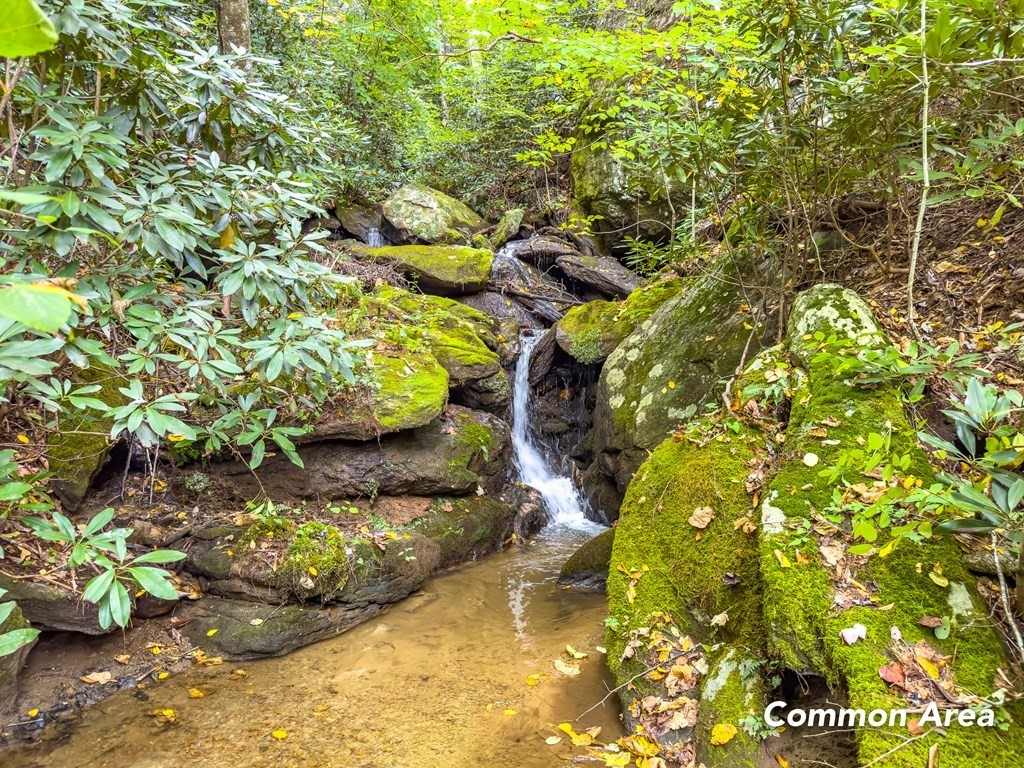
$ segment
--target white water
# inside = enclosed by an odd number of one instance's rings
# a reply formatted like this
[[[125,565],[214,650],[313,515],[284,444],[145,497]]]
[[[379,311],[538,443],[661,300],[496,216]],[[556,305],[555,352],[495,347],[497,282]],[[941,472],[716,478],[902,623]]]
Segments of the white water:
[[[516,463],[523,483],[536,489],[544,499],[551,515],[550,524],[588,531],[598,531],[602,528],[586,518],[584,512],[584,502],[571,479],[567,476],[555,474],[532,440],[529,428],[531,414],[530,403],[532,392],[529,382],[529,371],[532,351],[542,336],[525,334],[522,338],[522,351],[516,366],[513,393],[513,441]]]
[[[369,228],[367,235],[367,244],[374,249],[388,245],[387,241],[378,228]]]

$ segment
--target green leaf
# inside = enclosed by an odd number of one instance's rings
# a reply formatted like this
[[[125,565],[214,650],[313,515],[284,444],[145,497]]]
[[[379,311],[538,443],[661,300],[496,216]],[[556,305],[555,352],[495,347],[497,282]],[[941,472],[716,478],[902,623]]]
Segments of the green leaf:
[[[127,570],[138,584],[152,596],[166,600],[177,600],[178,596],[170,581],[168,572],[162,569],[146,567],[132,567]]]
[[[0,314],[18,321],[31,328],[47,333],[56,333],[71,317],[72,300],[84,307],[84,299],[56,285],[44,282],[37,282],[11,286],[0,289]]]
[[[6,656],[13,653],[23,646],[35,640],[39,634],[39,630],[29,628],[25,628],[5,633],[0,636],[0,657]]]
[[[15,58],[32,55],[53,49],[57,43],[58,35],[52,23],[33,0],[5,0],[3,18],[0,22],[0,57]]]
[[[94,516],[89,522],[83,533],[83,537],[88,537],[96,533],[105,527],[112,519],[115,511],[111,508],[107,508]]]
[[[114,580],[115,574],[114,569],[108,569],[97,575],[89,581],[83,593],[83,600],[96,604],[100,602],[107,595]]]
[[[167,563],[179,561],[185,558],[185,553],[173,550],[156,550],[144,554],[136,558],[133,562],[134,564],[145,563]]]

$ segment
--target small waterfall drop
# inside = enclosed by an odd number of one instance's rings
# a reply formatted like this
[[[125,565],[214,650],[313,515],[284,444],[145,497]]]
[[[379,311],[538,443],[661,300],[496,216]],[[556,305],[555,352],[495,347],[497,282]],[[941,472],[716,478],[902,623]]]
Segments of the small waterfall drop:
[[[531,390],[529,379],[530,362],[533,350],[541,338],[539,334],[523,334],[522,339],[522,351],[516,365],[513,393],[513,441],[516,462],[521,482],[534,488],[541,494],[551,515],[551,525],[598,532],[602,527],[586,518],[584,512],[585,503],[569,476],[555,474],[533,441],[529,431]]]
[[[367,244],[372,248],[377,248],[386,246],[389,243],[378,228],[372,227],[367,232]]]

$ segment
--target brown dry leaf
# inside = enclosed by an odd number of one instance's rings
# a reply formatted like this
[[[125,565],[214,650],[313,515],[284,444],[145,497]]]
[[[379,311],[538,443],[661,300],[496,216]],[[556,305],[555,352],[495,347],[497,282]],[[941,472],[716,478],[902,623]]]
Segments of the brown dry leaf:
[[[942,626],[942,622],[941,618],[929,616],[925,616],[918,620],[917,624],[920,626],[933,629]]]
[[[924,733],[925,729],[920,724],[920,718],[913,718],[908,721],[907,728],[909,733],[914,736],[918,736]]]
[[[705,506],[696,508],[689,518],[687,522],[692,526],[699,529],[705,529],[714,518],[714,510],[710,507]]]
[[[845,553],[844,547],[840,544],[836,542],[819,544],[819,550],[826,564],[833,567],[842,561]]]
[[[116,662],[126,665],[131,662],[131,658],[130,654],[120,654],[114,657]]]
[[[188,692],[189,697],[195,699],[202,698],[206,695],[202,691],[196,688],[191,688]]]

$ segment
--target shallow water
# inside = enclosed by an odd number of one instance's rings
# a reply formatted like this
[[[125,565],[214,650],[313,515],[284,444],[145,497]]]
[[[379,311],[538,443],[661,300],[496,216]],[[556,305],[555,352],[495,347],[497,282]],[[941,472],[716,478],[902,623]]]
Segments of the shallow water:
[[[203,668],[109,698],[86,711],[70,738],[0,755],[0,766],[27,768],[169,768],[173,766],[343,766],[347,768],[480,767],[497,768],[546,768],[566,764],[567,749],[543,744],[556,724],[575,718],[603,698],[610,684],[597,645],[602,645],[602,622],[606,614],[604,597],[563,591],[555,583],[560,565],[589,534],[554,527],[519,549],[503,552],[434,579],[386,613],[338,637],[313,645],[283,658]],[[621,735],[614,696],[585,716],[578,727],[603,726],[602,739]],[[567,678],[551,666],[568,644],[589,654],[578,677]],[[175,709],[176,723],[162,723],[148,713],[165,708]],[[533,688],[525,680],[535,672],[551,676]],[[282,741],[271,736],[278,728],[288,734]],[[204,692],[203,698],[190,698],[190,688]]]

